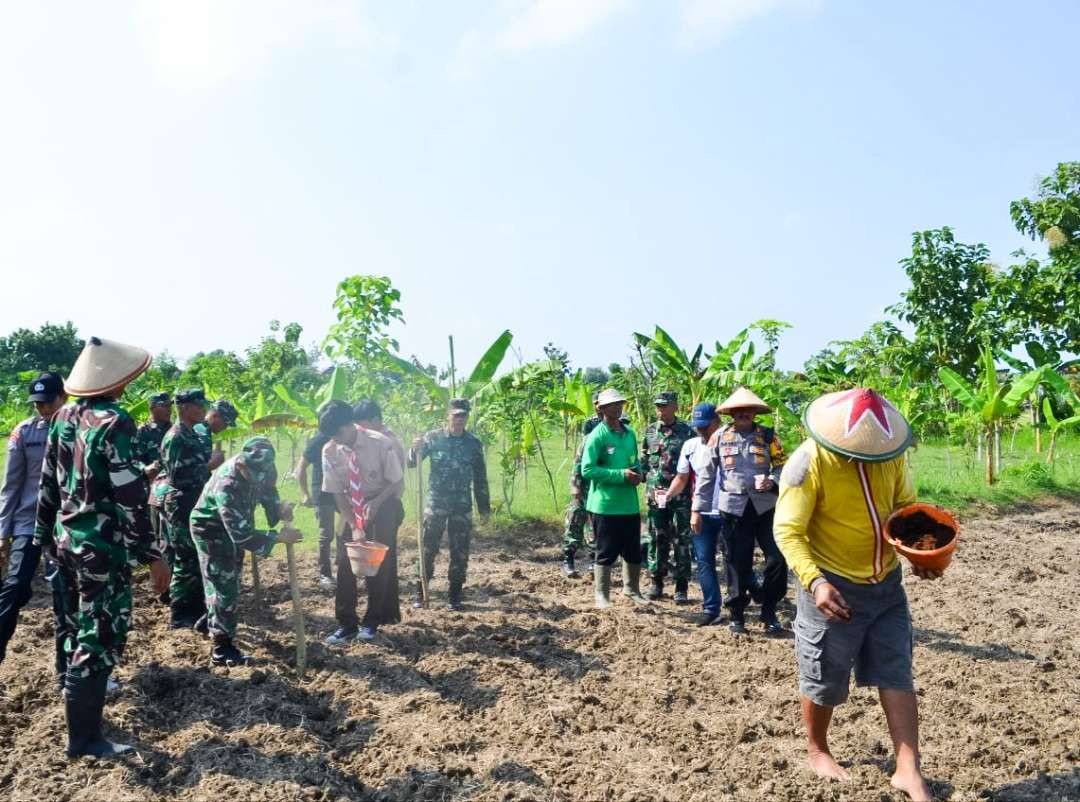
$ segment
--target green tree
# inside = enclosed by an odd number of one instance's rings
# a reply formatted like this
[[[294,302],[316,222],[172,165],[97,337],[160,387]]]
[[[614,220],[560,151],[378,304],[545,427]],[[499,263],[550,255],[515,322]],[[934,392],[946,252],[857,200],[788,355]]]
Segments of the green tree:
[[[996,278],[987,247],[981,243],[972,245],[957,242],[950,227],[919,232],[913,235],[911,255],[900,262],[912,284],[902,295],[901,301],[887,310],[915,328],[915,348],[926,354],[935,367],[950,366],[965,377],[972,377],[978,370],[981,338],[989,336],[995,346],[1008,347],[1011,343],[1001,338],[1005,333],[996,322],[997,310],[990,304],[992,288]]]
[[[1046,347],[1080,354],[1080,162],[1065,162],[1057,165],[1054,173],[1040,181],[1035,199],[1024,198],[1010,204],[1011,217],[1018,230],[1028,236],[1046,242],[1050,258],[1043,263],[1031,257],[1010,269],[1010,281],[1001,294],[1011,318],[1019,323],[1027,339],[1039,339]]]
[[[5,383],[17,383],[21,374],[37,373],[44,370],[51,370],[67,376],[85,343],[78,335],[73,323],[69,321],[62,325],[46,323],[36,331],[22,327],[5,337],[0,337],[0,379]]]

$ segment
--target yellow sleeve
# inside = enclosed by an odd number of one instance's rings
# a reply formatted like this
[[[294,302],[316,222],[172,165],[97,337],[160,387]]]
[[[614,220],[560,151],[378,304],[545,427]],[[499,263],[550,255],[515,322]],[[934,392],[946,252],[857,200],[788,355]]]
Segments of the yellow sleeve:
[[[910,464],[906,452],[898,461],[894,489],[892,511],[916,502],[917,496]]]
[[[779,495],[774,518],[774,535],[777,545],[804,588],[809,589],[812,582],[823,575],[812,557],[808,534],[808,525],[816,507],[819,481],[816,462],[813,458],[813,453],[805,445],[793,453],[781,477]]]

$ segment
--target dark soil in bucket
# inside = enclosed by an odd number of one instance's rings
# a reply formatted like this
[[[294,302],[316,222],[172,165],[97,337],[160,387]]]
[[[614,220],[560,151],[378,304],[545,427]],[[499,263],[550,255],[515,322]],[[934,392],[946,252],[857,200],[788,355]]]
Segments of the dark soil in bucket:
[[[889,529],[891,536],[910,548],[923,551],[928,551],[943,547],[953,540],[956,531],[951,527],[934,519],[924,512],[919,511],[893,520]]]

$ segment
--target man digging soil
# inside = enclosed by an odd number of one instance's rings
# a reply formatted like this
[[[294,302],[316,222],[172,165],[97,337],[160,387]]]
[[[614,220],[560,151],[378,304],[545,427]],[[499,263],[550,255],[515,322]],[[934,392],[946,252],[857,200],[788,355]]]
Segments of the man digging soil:
[[[782,472],[774,529],[777,543],[799,580],[795,637],[803,720],[807,730],[809,766],[819,777],[843,781],[850,777],[830,753],[827,736],[834,706],[846,701],[852,666],[859,686],[877,687],[895,751],[896,768],[890,783],[917,802],[933,799],[921,771],[918,740],[918,713],[912,673],[912,624],[898,559],[882,528],[890,512],[915,501],[915,492],[904,454],[912,441],[911,427],[897,410],[873,390],[863,388],[821,396],[806,409],[805,424],[811,435],[794,453]],[[912,567],[919,578],[934,579],[941,574]]]

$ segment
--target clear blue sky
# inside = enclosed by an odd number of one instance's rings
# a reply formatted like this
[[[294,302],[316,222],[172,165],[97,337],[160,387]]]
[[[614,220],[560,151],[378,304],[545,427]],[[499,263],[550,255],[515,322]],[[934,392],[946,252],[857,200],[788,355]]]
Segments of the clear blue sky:
[[[527,359],[552,339],[579,365],[604,365],[627,355],[631,332],[660,324],[687,345],[727,338],[756,317],[780,318],[795,325],[782,344],[780,365],[793,368],[832,339],[858,337],[906,285],[897,261],[909,251],[911,231],[951,224],[963,241],[986,241],[998,263],[1027,242],[1012,229],[1007,207],[1060,161],[1080,158],[1079,4],[1075,2],[870,2],[862,0],[548,0],[342,2],[189,0],[182,2],[35,3],[0,7],[0,255],[4,290],[0,331],[72,319],[82,331],[184,355],[216,347],[239,349],[258,340],[272,319],[302,323],[305,341],[320,339],[331,322],[335,282],[352,273],[388,274],[402,291],[407,325],[398,332],[404,353],[443,363],[447,333],[454,333],[462,363],[471,363],[502,328],[511,328]]]

